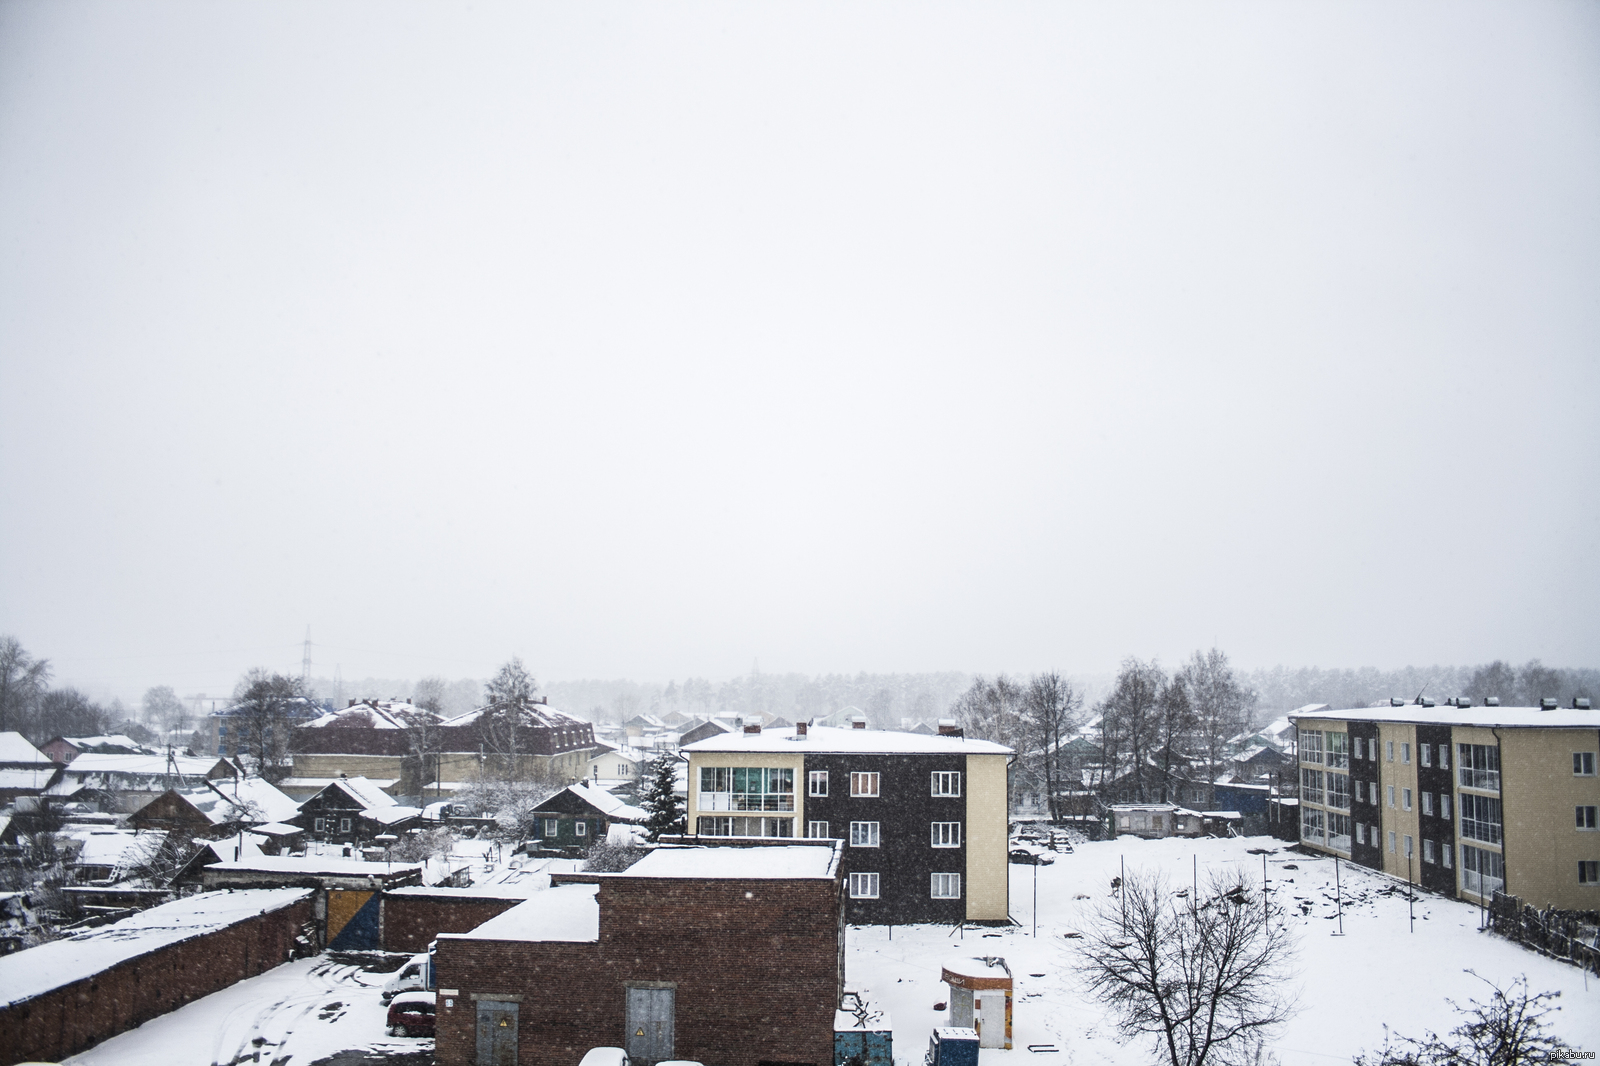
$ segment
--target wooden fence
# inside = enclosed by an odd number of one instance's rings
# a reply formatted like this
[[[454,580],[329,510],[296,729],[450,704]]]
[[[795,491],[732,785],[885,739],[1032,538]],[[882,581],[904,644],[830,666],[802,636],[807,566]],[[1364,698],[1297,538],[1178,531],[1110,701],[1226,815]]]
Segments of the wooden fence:
[[[1526,904],[1519,898],[1496,891],[1488,909],[1490,929],[1495,933],[1548,956],[1566,961],[1600,975],[1600,912],[1559,910],[1555,908],[1540,910]]]

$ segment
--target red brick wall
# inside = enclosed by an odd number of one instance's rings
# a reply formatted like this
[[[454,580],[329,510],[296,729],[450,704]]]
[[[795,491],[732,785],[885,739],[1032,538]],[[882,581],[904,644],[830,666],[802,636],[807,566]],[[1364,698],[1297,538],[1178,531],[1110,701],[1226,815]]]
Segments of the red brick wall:
[[[382,901],[383,949],[398,952],[423,952],[439,933],[465,933],[521,902],[517,899],[471,898],[413,895],[385,895]]]
[[[833,1017],[839,993],[840,887],[838,881],[800,880],[706,881],[605,879],[600,886],[601,941],[594,945],[441,939],[436,957],[439,986],[458,989],[453,1008],[440,1001],[436,1058],[438,1066],[470,1066],[475,1057],[475,1014],[471,993],[521,995],[519,1018],[521,1066],[574,1066],[589,1047],[622,1046],[626,981],[676,982],[675,1056],[726,1066],[757,1066],[762,1060],[830,1065],[833,1055]]]
[[[157,1016],[288,961],[296,934],[313,918],[311,898],[286,908],[240,922],[211,934],[176,944],[125,962],[93,977],[0,1010],[0,1066],[31,1060],[58,1061]]]

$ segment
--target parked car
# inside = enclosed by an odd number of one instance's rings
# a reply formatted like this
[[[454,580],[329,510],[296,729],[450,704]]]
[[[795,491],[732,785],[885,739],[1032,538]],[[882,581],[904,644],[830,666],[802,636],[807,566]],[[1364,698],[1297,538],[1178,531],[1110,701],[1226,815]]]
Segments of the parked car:
[[[410,991],[396,994],[390,1002],[387,1019],[390,1036],[404,1035],[414,1037],[435,1035],[436,1013],[436,993],[424,991]]]
[[[1043,854],[1031,848],[1025,847],[1014,847],[1009,854],[1009,861],[1012,863],[1030,865],[1048,865],[1054,863],[1054,858],[1047,854]]]
[[[388,979],[383,988],[381,995],[382,1000],[387,1003],[400,993],[427,989],[426,974],[430,956],[424,952],[415,955]]]
[[[623,1049],[612,1047],[593,1048],[586,1053],[580,1062],[579,1066],[631,1066],[630,1059]]]

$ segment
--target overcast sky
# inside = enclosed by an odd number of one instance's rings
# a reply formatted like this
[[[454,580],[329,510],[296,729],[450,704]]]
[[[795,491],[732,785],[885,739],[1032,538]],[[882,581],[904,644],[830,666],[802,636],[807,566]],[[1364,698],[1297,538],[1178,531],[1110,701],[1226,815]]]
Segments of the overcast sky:
[[[0,629],[55,662],[57,680],[135,698],[150,684],[219,693],[252,665],[297,671],[307,624],[318,674],[483,676],[517,652],[541,678],[718,676],[763,671],[1110,670],[1127,654],[1173,661],[1215,642],[1243,666],[1600,660],[1600,6],[1590,2],[1424,3],[160,3],[3,0],[0,14]]]

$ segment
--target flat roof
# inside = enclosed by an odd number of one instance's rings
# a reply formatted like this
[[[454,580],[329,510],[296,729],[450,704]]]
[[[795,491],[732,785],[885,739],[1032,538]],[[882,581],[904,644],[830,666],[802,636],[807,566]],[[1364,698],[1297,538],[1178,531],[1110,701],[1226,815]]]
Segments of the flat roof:
[[[104,927],[0,957],[0,1006],[26,1000],[95,975],[121,963],[182,941],[201,936],[271,911],[279,910],[307,897],[312,890],[301,888],[269,888],[207,892],[158,906]]]
[[[661,845],[625,871],[608,876],[620,878],[751,879],[832,879],[836,873],[840,849],[828,844],[749,846],[727,845]]]
[[[1013,754],[1013,749],[991,742],[967,738],[882,730],[811,726],[805,736],[797,736],[794,728],[763,729],[760,733],[728,733],[702,739],[680,748],[684,752],[737,752],[799,754],[808,752],[847,754]]]
[[[1403,705],[1319,711],[1291,716],[1299,722],[1314,722],[1319,720],[1403,723],[1513,728],[1573,728],[1600,729],[1600,711],[1589,709],[1557,708],[1548,711],[1537,707],[1459,707],[1447,705],[1430,707],[1409,703]]]
[[[593,884],[563,884],[539,891],[526,901],[491,919],[467,933],[453,935],[473,939],[587,943],[599,941],[599,907],[597,897],[598,886]]]
[[[350,858],[309,856],[264,856],[250,861],[232,861],[209,865],[208,870],[309,875],[348,876],[381,876],[422,870],[422,863],[372,862]]]

